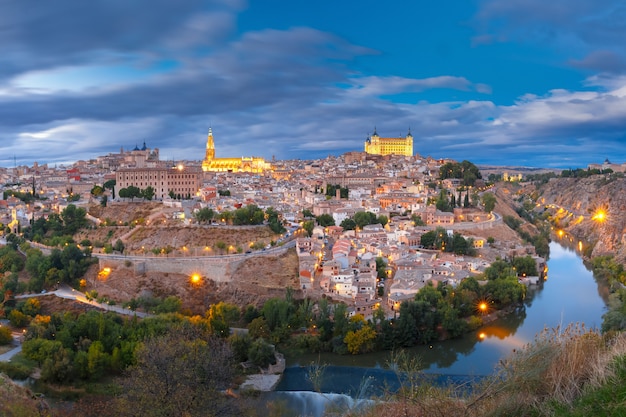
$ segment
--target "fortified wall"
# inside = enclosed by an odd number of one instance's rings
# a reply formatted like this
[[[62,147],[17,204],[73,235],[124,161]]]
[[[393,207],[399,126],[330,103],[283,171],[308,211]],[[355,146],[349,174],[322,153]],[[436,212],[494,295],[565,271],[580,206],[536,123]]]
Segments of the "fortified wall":
[[[112,269],[123,268],[133,268],[136,275],[141,275],[151,272],[155,272],[188,275],[198,274],[205,278],[218,282],[231,282],[233,278],[233,274],[241,264],[252,257],[261,256],[275,257],[283,254],[288,248],[282,248],[271,251],[271,253],[261,253],[223,256],[215,257],[206,256],[200,257],[167,257],[159,256],[151,257],[108,255],[98,254],[100,270],[108,267]]]

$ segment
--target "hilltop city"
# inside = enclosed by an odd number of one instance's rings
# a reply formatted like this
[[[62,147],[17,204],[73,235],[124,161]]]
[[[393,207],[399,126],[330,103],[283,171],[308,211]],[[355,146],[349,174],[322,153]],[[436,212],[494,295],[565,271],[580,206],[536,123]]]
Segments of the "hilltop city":
[[[485,205],[480,195],[490,187],[472,163],[422,157],[414,152],[411,131],[404,137],[380,137],[376,131],[364,142],[364,150],[318,160],[267,161],[259,157],[217,158],[213,130],[209,129],[203,161],[162,161],[158,150],[144,145],[75,163],[67,168],[53,168],[46,165],[20,166],[0,170],[0,182],[4,184],[6,199],[0,201],[0,220],[13,234],[51,213],[59,213],[69,205],[88,206],[98,202],[102,205],[151,200],[162,203],[163,215],[182,226],[195,223],[200,210],[211,210],[213,224],[220,225],[219,214],[252,205],[263,210],[270,208],[279,213],[284,227],[278,243],[296,245],[299,265],[294,287],[309,296],[326,294],[349,305],[350,312],[369,318],[381,306],[392,315],[404,300],[411,300],[427,283],[457,286],[465,277],[483,272],[496,258],[533,255],[541,272],[546,263],[533,246],[506,232],[501,216]],[[445,231],[446,239],[437,238],[439,249],[445,249],[445,241],[454,239],[458,245],[451,252],[424,249],[423,235],[428,239],[435,230]],[[174,255],[189,252],[188,242],[173,243]],[[506,181],[521,181],[522,174],[503,171],[500,176]],[[442,168],[470,168],[460,175],[441,175]],[[232,252],[246,252],[267,248],[250,243],[249,247],[232,248]],[[608,160],[600,167],[624,172],[625,165],[612,164]],[[306,237],[301,226],[308,220],[313,219]],[[537,283],[537,277],[520,277],[526,284]],[[126,254],[133,254],[133,247],[126,241]],[[201,248],[196,248],[194,253],[209,255]],[[220,279],[205,271],[207,278]],[[19,198],[33,194],[37,199]]]

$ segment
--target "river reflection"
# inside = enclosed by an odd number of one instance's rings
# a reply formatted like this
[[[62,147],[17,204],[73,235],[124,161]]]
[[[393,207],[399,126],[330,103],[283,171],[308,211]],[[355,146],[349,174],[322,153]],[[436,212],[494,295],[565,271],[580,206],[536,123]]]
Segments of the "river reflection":
[[[538,287],[530,287],[524,305],[504,317],[494,321],[476,331],[461,338],[408,349],[411,354],[419,356],[426,372],[453,375],[488,375],[492,373],[500,361],[509,355],[515,349],[519,349],[534,339],[535,335],[544,329],[567,325],[571,323],[583,323],[588,328],[599,328],[606,308],[602,295],[608,293],[603,283],[597,283],[592,274],[585,266],[576,251],[552,242],[550,248],[548,280]],[[297,359],[288,358],[288,366],[306,366],[313,362],[343,366],[385,368],[390,358],[390,352],[379,352],[370,354],[354,356],[350,355],[342,356],[330,354],[311,354],[299,355]],[[278,389],[289,390],[292,383],[286,377],[280,384]]]

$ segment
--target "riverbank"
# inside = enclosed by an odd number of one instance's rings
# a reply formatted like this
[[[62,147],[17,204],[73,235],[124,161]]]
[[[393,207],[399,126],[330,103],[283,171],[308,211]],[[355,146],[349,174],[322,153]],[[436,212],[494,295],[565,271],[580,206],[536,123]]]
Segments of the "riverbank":
[[[252,390],[265,392],[272,391],[277,387],[282,377],[282,373],[280,374],[257,374],[249,375],[244,383],[240,385],[239,390]]]
[[[252,390],[266,392],[274,390],[280,381],[286,368],[286,360],[283,354],[276,352],[275,353],[276,364],[271,365],[265,370],[261,370],[261,373],[257,374],[248,375],[245,381],[240,385],[239,390]]]

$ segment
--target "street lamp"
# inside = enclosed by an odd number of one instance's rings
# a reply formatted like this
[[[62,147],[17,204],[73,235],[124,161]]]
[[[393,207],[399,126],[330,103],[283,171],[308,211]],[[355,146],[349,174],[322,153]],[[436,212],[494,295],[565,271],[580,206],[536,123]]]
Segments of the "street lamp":
[[[201,282],[201,277],[199,274],[195,273],[193,274],[192,274],[190,278],[190,283],[191,281],[192,285],[199,285]]]
[[[592,218],[592,220],[594,220],[601,223],[605,221],[607,216],[604,210],[602,209],[598,209],[594,214]]]

